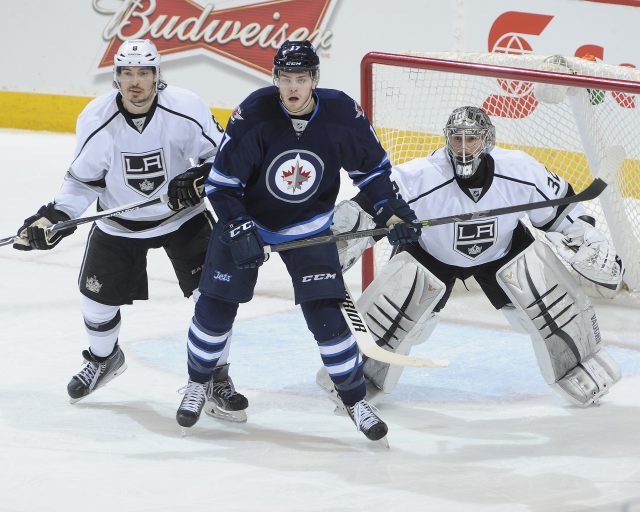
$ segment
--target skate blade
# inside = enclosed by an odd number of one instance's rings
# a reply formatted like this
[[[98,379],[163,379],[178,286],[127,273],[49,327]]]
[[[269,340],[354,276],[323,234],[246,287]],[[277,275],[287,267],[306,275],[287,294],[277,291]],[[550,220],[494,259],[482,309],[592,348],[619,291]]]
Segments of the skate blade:
[[[386,449],[390,449],[390,446],[388,441],[388,437],[385,435],[384,437],[374,442],[376,445],[381,447],[382,448]]]
[[[206,414],[211,417],[225,421],[236,423],[243,423],[247,422],[247,416],[245,410],[235,411],[227,411],[210,402],[207,402],[203,409]]]
[[[81,397],[77,398],[69,398],[69,403],[74,404],[80,401],[94,393],[97,390],[103,387],[118,376],[122,374],[127,368],[127,364],[123,363],[121,367],[109,377],[101,382],[101,384],[95,388],[89,393]]]

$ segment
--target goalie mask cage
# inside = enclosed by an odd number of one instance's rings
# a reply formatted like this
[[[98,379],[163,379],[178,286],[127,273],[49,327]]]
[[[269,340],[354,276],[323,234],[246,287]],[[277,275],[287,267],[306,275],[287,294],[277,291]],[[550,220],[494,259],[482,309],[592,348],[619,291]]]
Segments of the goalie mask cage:
[[[479,54],[430,53],[392,54],[371,52],[361,62],[361,95],[362,105],[393,165],[415,158],[427,156],[434,150],[444,146],[443,130],[452,109],[467,105],[482,107],[489,114],[496,129],[496,145],[527,152],[553,172],[562,176],[570,182],[576,192],[583,190],[596,176],[610,184],[600,198],[583,204],[596,221],[596,226],[608,235],[626,264],[625,284],[632,291],[640,291],[640,107],[637,95],[640,91],[640,71],[627,66],[614,66],[581,58],[569,57],[495,53]],[[378,266],[390,257],[390,247],[381,240],[373,250],[368,250],[362,258],[363,289],[371,282]]]

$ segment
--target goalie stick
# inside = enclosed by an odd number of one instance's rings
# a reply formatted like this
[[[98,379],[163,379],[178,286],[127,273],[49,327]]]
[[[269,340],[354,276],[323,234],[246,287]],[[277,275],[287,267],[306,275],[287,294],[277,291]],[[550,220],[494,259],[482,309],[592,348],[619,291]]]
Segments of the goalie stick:
[[[597,177],[589,186],[580,193],[567,197],[524,204],[486,210],[420,221],[422,227],[436,226],[460,221],[473,220],[487,217],[507,214],[536,209],[566,205],[594,199],[600,195],[607,186],[607,182]],[[265,245],[264,250],[266,254],[298,248],[366,237],[382,236],[388,234],[390,228],[382,227],[371,229],[296,240],[273,245]]]
[[[361,352],[366,356],[372,359],[385,363],[403,366],[418,367],[443,368],[448,366],[448,361],[440,360],[425,359],[406,355],[398,354],[385,350],[377,344],[371,332],[357,309],[350,292],[345,283],[346,296],[345,300],[339,302],[340,309],[352,333]]]

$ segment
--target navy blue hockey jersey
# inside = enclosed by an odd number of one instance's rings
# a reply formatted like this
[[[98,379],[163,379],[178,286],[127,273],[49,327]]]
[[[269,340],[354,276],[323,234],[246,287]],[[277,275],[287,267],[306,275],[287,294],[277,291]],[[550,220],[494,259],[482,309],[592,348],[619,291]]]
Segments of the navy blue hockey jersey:
[[[340,168],[346,170],[356,186],[362,189],[374,203],[393,194],[389,176],[390,166],[388,157],[360,106],[352,98],[340,91],[329,89],[318,89],[314,91],[316,106],[303,132],[297,134],[291,119],[280,102],[278,89],[272,86],[255,91],[240,104],[231,117],[206,184],[206,192],[220,221],[225,222],[247,215],[254,219],[265,242],[274,243],[310,236],[328,228],[331,223],[333,210],[340,186]]]

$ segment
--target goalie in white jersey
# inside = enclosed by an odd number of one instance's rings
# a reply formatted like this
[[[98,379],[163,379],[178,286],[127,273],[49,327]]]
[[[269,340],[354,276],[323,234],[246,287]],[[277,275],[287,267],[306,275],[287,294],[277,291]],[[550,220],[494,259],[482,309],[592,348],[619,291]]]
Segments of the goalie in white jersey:
[[[90,348],[82,352],[85,362],[80,372],[71,379],[67,388],[72,402],[81,399],[122,372],[126,367],[124,355],[118,344],[118,336],[121,324],[120,306],[148,298],[146,260],[147,250],[162,247],[170,258],[183,294],[189,298],[197,288],[213,221],[202,202],[178,201],[174,192],[176,182],[208,174],[222,136],[222,130],[205,104],[191,91],[167,85],[160,77],[160,55],[150,40],[129,40],[121,45],[114,58],[114,90],[91,101],[79,116],[77,122],[77,143],[75,154],[61,187],[52,202],[42,207],[20,227],[14,248],[21,250],[50,250],[76,228],[52,233],[45,229],[58,222],[78,217],[97,199],[97,210],[105,210],[159,196],[168,192],[174,211],[163,204],[149,206],[115,217],[99,219],[91,228],[79,277],[79,288],[82,295],[82,311]],[[192,169],[190,161],[201,164]]]
[[[537,360],[546,381],[573,403],[584,406],[597,402],[620,377],[618,365],[601,347],[600,333],[592,305],[576,281],[547,244],[535,240],[521,220],[524,214],[520,212],[424,228],[418,243],[404,246],[401,253],[392,258],[357,302],[381,345],[395,352],[408,354],[411,346],[425,341],[435,328],[438,313],[446,304],[456,280],[474,277],[493,306],[502,311],[513,326],[531,335]],[[446,146],[435,151],[429,157],[416,159],[392,168],[392,179],[419,219],[430,219],[566,197],[574,194],[571,185],[525,153],[495,147],[495,128],[484,110],[474,107],[461,107],[452,112],[445,129]],[[623,264],[579,202],[563,206],[535,209],[525,212],[532,225],[545,233],[559,253],[575,271],[596,285],[615,290],[622,284]],[[392,392],[398,381],[402,368],[368,360],[365,366],[369,400]],[[358,223],[358,229],[365,229],[373,211],[361,194],[338,206],[333,229],[347,231]],[[367,242],[355,241],[340,249],[343,266],[349,267],[360,255]],[[319,385],[331,390],[321,370],[318,376]]]

